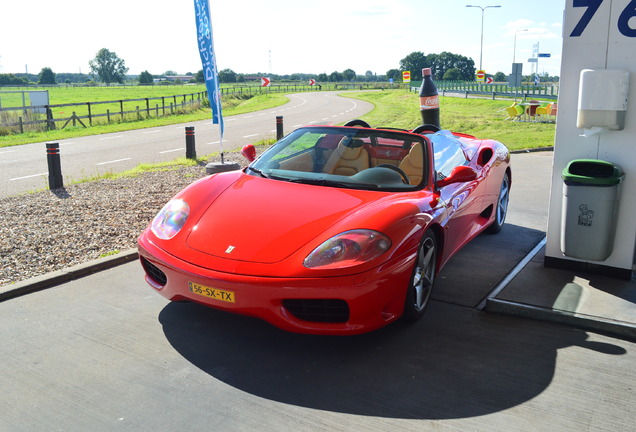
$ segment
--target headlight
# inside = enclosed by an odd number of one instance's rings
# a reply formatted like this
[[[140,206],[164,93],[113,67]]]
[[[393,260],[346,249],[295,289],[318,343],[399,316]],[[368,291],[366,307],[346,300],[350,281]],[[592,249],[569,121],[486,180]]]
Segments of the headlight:
[[[333,237],[322,244],[309,254],[304,261],[304,266],[308,268],[343,268],[352,266],[373,260],[389,249],[391,245],[390,239],[385,235],[376,231],[365,229],[360,229],[344,232]]]
[[[184,200],[176,199],[168,202],[157,215],[156,215],[151,224],[151,231],[159,238],[165,240],[171,239],[173,237],[179,232],[186,222],[190,210],[188,205]]]

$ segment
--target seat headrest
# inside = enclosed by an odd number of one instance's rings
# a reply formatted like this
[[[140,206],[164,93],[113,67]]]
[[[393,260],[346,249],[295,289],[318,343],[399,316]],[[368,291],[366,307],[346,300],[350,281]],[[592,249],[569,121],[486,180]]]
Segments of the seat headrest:
[[[362,140],[358,139],[351,139],[347,141],[343,140],[342,142],[346,147],[353,148],[361,148],[364,144],[364,142]]]
[[[364,148],[360,147],[349,147],[347,146],[342,153],[341,157],[344,159],[349,160],[354,160],[359,158]]]
[[[411,148],[409,152],[409,163],[414,166],[419,168],[423,168],[423,146],[419,143],[415,143]]]

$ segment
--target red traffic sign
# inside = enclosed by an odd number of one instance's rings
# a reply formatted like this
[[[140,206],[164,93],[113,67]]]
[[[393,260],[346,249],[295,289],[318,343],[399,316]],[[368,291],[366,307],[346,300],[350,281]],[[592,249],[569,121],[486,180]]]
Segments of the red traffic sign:
[[[410,71],[403,71],[402,74],[403,78],[403,82],[406,83],[410,82],[411,80],[411,75]]]
[[[488,84],[492,84],[493,82],[493,78],[491,77],[486,77],[485,81],[487,85]]]
[[[486,75],[485,71],[483,70],[479,70],[476,72],[476,76],[478,80],[483,81],[485,79]]]
[[[261,80],[261,87],[266,87],[271,85],[271,81],[270,78],[262,77]]]
[[[316,83],[315,79],[309,79],[309,85],[312,86],[316,84]]]

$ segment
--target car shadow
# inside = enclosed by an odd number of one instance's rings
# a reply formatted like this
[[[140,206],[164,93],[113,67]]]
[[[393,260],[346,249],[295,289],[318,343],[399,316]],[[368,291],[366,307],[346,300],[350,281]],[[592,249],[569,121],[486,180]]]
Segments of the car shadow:
[[[553,378],[557,353],[560,348],[576,345],[613,355],[626,354],[624,349],[613,345],[588,341],[585,331],[526,319],[495,315],[433,300],[423,319],[411,326],[399,322],[377,331],[357,336],[343,337],[303,335],[284,332],[256,319],[230,314],[193,303],[170,303],[161,312],[159,318],[168,341],[180,355],[209,375],[244,392],[274,401],[313,409],[358,415],[406,419],[450,419],[484,415],[507,409],[532,399],[545,390]]]
[[[505,224],[498,234],[482,233],[465,246],[454,256],[450,260],[438,275],[432,297],[434,299],[469,307],[476,307],[508,274],[545,236],[545,232],[512,224]]]

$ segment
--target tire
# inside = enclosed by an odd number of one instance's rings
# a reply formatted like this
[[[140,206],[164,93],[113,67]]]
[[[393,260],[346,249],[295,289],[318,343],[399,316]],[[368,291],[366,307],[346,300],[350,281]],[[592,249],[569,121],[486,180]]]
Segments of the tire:
[[[510,176],[506,173],[503,178],[498,198],[494,208],[495,218],[493,222],[486,230],[486,232],[493,234],[500,232],[503,227],[508,209],[510,190]]]
[[[420,244],[405,300],[404,311],[402,318],[407,322],[414,322],[420,319],[424,313],[430,299],[437,271],[437,240],[435,235],[429,230],[425,234]]]

